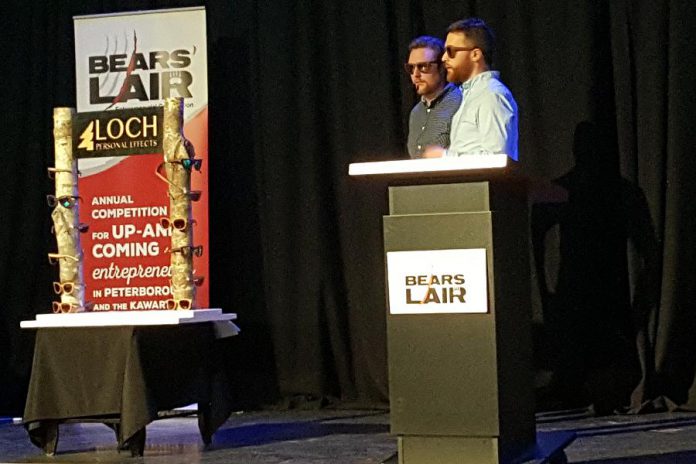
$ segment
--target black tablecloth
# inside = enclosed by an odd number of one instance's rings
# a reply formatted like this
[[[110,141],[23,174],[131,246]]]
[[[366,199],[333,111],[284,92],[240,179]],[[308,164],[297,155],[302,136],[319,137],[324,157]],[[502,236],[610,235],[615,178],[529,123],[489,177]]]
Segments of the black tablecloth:
[[[57,424],[64,421],[77,419],[110,421],[114,422],[120,447],[142,430],[147,424],[158,417],[158,412],[195,403],[199,403],[199,426],[204,442],[209,443],[213,433],[230,416],[232,405],[229,387],[220,358],[224,340],[216,340],[213,323],[196,323],[176,326],[137,326],[70,328],[43,328],[37,330],[32,370],[23,420],[32,442],[50,453],[55,451]]]

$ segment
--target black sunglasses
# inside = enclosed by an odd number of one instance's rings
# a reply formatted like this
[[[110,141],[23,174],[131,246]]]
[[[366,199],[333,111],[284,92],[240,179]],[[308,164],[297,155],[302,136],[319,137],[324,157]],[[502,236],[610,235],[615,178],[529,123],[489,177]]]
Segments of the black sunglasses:
[[[428,61],[430,62],[412,63],[405,63],[404,66],[405,71],[410,75],[411,75],[415,72],[416,68],[420,73],[427,74],[433,73],[437,67],[432,65],[438,65],[440,61]]]
[[[471,51],[480,47],[463,47],[451,46],[447,46],[446,45],[445,50],[446,55],[450,58],[454,58],[459,51]]]
[[[202,244],[197,246],[183,246],[171,249],[169,253],[181,253],[183,257],[188,257],[192,255],[198,256],[198,257],[202,256],[203,248]]]

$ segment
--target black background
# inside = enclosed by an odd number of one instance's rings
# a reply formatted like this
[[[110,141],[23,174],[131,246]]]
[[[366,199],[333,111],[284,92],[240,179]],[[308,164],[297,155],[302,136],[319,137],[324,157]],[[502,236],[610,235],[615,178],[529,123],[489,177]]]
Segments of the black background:
[[[405,157],[406,121],[415,99],[407,77],[401,71],[410,39],[424,33],[443,37],[448,24],[463,17],[481,16],[493,27],[498,38],[497,68],[520,106],[520,159],[529,174],[557,181],[571,191],[568,204],[537,210],[539,229],[547,233],[547,272],[556,287],[555,294],[536,294],[537,358],[540,371],[553,366],[553,359],[565,359],[590,391],[612,372],[630,372],[631,386],[593,394],[595,399],[615,396],[617,402],[628,406],[630,390],[638,384],[632,404],[662,398],[688,407],[696,357],[696,315],[694,311],[694,189],[693,123],[695,119],[693,34],[696,10],[689,1],[604,1],[506,0],[488,1],[306,0],[236,0],[207,2],[210,120],[211,306],[238,313],[242,331],[228,360],[240,406],[322,404],[333,399],[352,404],[380,405],[388,398],[386,365],[384,275],[380,220],[386,209],[385,184],[348,179],[347,169],[350,162]],[[53,242],[45,196],[52,189],[44,169],[52,164],[52,107],[75,105],[72,15],[200,5],[184,1],[10,1],[2,17],[2,153],[0,279],[4,288],[0,306],[0,413],[21,413],[31,359],[33,334],[19,330],[19,322],[49,310],[54,276],[44,257]],[[642,381],[632,358],[642,355]],[[564,344],[563,330],[576,334]]]

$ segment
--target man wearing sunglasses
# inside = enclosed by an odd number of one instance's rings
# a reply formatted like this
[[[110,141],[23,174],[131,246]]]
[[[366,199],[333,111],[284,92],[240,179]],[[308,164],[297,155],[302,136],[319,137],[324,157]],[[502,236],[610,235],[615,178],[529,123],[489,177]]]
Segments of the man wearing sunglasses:
[[[422,36],[415,39],[410,43],[408,61],[404,66],[406,71],[409,75],[420,101],[415,105],[410,114],[408,140],[407,144],[409,155],[413,158],[420,158],[426,147],[433,145],[448,147],[450,140],[450,127],[452,116],[458,108],[461,102],[461,93],[455,85],[447,83],[445,69],[441,61],[441,57],[444,51],[444,43],[438,38],[427,36]]]
[[[518,107],[510,91],[499,79],[499,72],[490,70],[493,60],[494,38],[493,33],[481,19],[470,18],[455,22],[448,27],[444,53],[442,58],[447,74],[447,81],[461,84],[462,102],[452,120],[449,149],[444,145],[428,147],[422,156],[429,158],[475,154],[506,154],[513,160],[518,160]]]

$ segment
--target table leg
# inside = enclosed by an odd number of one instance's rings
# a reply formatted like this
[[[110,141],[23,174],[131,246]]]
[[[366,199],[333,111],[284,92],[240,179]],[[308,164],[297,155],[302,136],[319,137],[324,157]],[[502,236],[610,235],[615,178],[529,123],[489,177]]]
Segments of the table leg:
[[[41,428],[41,438],[42,448],[45,454],[49,456],[54,456],[56,452],[59,434],[59,425],[58,421],[48,420],[42,421]]]
[[[144,452],[145,445],[146,439],[146,428],[142,427],[139,431],[135,433],[132,437],[125,442],[123,446],[124,449],[129,449],[132,457],[136,457],[143,456]]]
[[[198,421],[199,429],[203,443],[207,446],[210,446],[212,443],[212,438],[214,431],[210,425],[210,421],[211,407],[209,403],[199,402],[198,405]]]
[[[120,443],[121,436],[120,431],[120,420],[114,421],[108,420],[110,421],[104,421],[103,423],[112,430],[115,434],[116,439],[117,443],[117,448],[118,452],[128,449],[128,443]]]

